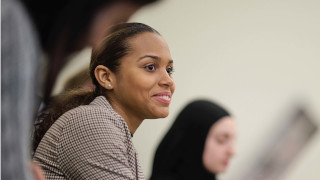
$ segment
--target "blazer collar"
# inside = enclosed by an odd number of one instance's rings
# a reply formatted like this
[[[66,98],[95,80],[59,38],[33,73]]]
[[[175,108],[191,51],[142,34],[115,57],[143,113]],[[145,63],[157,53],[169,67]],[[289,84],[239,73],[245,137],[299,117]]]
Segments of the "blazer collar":
[[[119,125],[120,124],[116,124],[119,128],[124,128],[125,131],[127,136],[131,138],[133,135],[131,134],[126,122],[125,121],[122,116],[117,113],[112,107],[108,100],[107,100],[105,96],[97,96],[90,104],[90,105],[94,105],[106,108],[111,114],[120,121],[122,125],[121,126],[123,127],[119,127]]]

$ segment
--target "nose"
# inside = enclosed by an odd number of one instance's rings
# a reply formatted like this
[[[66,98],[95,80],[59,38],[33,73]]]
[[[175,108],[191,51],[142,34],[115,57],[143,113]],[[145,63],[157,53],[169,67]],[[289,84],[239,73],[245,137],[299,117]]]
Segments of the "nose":
[[[235,155],[236,153],[236,149],[234,144],[232,142],[229,146],[228,151],[228,153],[231,157]]]
[[[169,74],[165,68],[162,72],[161,70],[161,73],[159,83],[160,86],[164,86],[168,87],[174,91],[175,85],[175,83],[173,79]]]

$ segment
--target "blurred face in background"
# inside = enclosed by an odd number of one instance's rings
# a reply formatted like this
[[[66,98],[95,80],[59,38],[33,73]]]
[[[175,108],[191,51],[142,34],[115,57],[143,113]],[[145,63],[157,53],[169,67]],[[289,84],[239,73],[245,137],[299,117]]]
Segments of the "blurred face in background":
[[[206,139],[203,155],[203,162],[204,166],[209,172],[214,173],[220,173],[224,172],[227,168],[230,159],[235,153],[234,141],[235,133],[235,121],[231,117],[227,116],[222,118],[213,125],[210,129]]]
[[[112,5],[108,5],[97,12],[94,19],[93,20],[89,35],[89,44],[93,46],[95,46],[105,37],[106,29],[111,26],[120,23],[127,22],[129,19],[141,6],[128,1],[118,1]]]

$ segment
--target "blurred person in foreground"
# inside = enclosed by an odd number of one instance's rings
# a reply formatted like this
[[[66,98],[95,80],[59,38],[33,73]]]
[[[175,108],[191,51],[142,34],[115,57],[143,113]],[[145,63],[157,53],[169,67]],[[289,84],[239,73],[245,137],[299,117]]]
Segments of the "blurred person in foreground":
[[[39,87],[45,91],[41,95],[46,103],[50,101],[50,97],[57,75],[66,62],[68,56],[72,53],[76,52],[86,46],[95,46],[101,38],[106,28],[114,24],[128,20],[131,15],[141,7],[157,0],[77,0],[55,1],[31,0],[2,0],[1,5],[1,121],[1,178],[6,180],[17,179],[21,180],[34,178],[30,173],[30,146],[31,126],[34,120],[41,100],[39,96]],[[44,72],[39,73],[40,64],[43,64],[43,53],[45,54],[48,65]]]
[[[167,133],[162,140],[157,149],[154,158],[151,180],[192,180],[196,179],[207,180],[212,180],[216,179],[216,174],[223,173],[227,169],[230,159],[235,153],[234,141],[235,135],[235,121],[227,111],[219,105],[207,100],[195,100],[187,105],[180,113]]]

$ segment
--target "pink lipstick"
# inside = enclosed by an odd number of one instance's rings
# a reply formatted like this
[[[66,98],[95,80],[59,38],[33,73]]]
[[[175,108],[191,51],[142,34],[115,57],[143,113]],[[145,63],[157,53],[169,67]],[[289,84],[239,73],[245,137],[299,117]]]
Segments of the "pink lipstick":
[[[169,92],[163,92],[159,93],[152,96],[154,97],[158,100],[166,104],[169,104],[171,100],[171,93]]]

